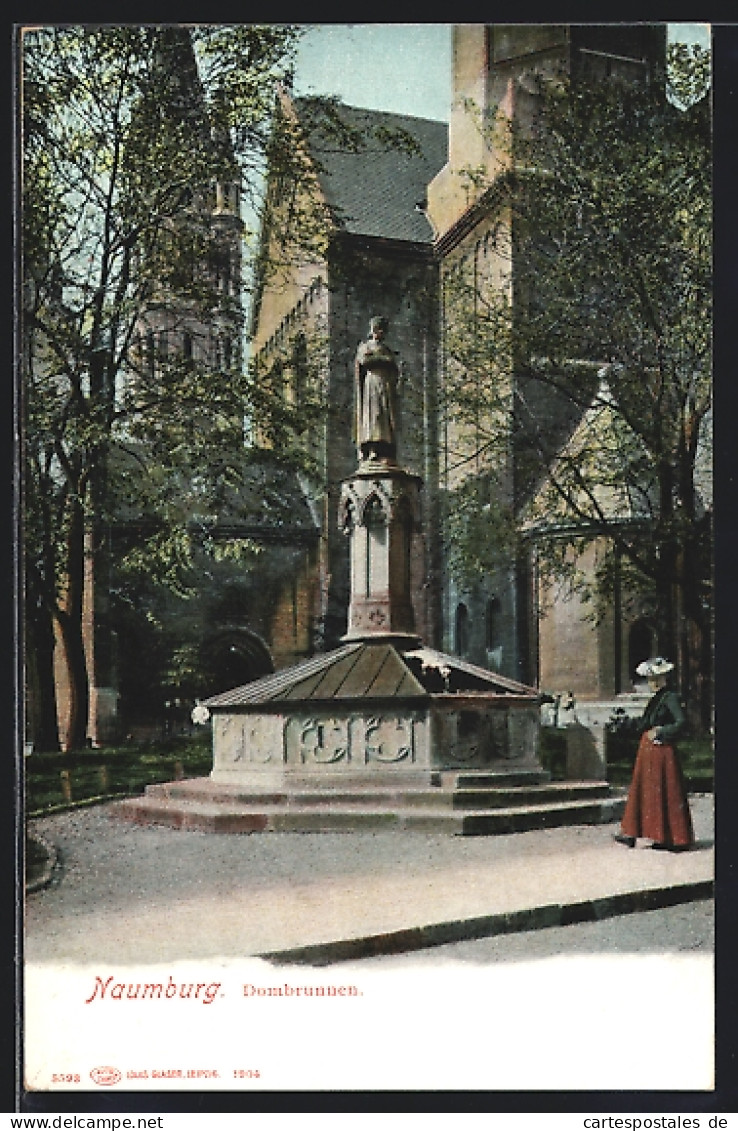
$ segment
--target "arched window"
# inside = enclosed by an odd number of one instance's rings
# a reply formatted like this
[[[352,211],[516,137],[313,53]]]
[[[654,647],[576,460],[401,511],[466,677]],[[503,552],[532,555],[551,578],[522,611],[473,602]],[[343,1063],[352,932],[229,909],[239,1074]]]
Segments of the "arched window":
[[[501,627],[500,623],[501,605],[499,598],[495,596],[488,599],[486,607],[485,627],[486,637],[486,647],[488,651],[493,651],[501,646],[500,631]]]
[[[268,648],[261,638],[247,629],[233,628],[214,632],[206,637],[200,646],[199,665],[199,681],[205,694],[213,694],[245,684],[273,672],[274,664]]]
[[[501,603],[498,597],[492,596],[487,601],[485,611],[485,641],[487,665],[493,670],[498,671],[502,669],[503,654],[502,627],[501,617],[502,611]]]
[[[466,605],[462,602],[457,605],[455,623],[455,637],[456,653],[462,657],[467,654],[469,646],[469,612]]]
[[[146,334],[146,363],[149,378],[153,379],[156,375],[157,366],[156,361],[156,338],[153,330],[149,329]]]
[[[304,402],[308,378],[308,360],[307,343],[304,333],[298,331],[293,344],[293,395],[296,408],[300,408]]]

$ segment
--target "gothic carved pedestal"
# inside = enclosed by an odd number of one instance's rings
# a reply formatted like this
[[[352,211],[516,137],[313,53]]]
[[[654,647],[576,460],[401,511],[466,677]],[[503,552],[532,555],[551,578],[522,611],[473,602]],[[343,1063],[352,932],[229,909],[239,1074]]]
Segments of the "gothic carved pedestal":
[[[411,547],[413,534],[420,522],[419,503],[420,478],[391,462],[370,461],[360,465],[356,473],[343,484],[340,505],[340,519],[343,530],[351,540],[351,598],[348,615],[348,629],[344,640],[392,640],[398,644],[410,645],[417,640],[411,594]]]

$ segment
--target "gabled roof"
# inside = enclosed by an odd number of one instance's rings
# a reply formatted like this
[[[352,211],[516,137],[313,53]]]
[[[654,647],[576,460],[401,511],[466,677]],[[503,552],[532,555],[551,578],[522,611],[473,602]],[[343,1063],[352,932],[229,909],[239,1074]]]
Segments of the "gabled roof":
[[[340,227],[350,234],[431,244],[433,237],[431,225],[418,205],[425,202],[427,185],[448,160],[448,125],[444,122],[339,104],[334,110],[341,123],[351,131],[359,131],[366,140],[357,150],[341,146],[334,132],[320,123],[311,127],[304,112],[309,100],[296,99],[294,105],[299,118],[306,127],[309,150],[316,161],[318,178],[327,203],[334,211]],[[418,151],[410,152],[385,139],[397,130],[409,135]]]
[[[266,453],[261,459],[252,461],[244,466],[241,481],[237,487],[223,488],[216,524],[222,527],[240,526],[256,536],[261,533],[317,533],[319,524],[312,510],[305,490],[296,472],[284,467]]]
[[[244,686],[210,698],[205,702],[208,707],[227,707],[294,701],[374,700],[388,698],[425,698],[426,691],[407,669],[397,652],[389,644],[369,646],[359,643],[352,643],[334,651],[317,655],[292,667],[278,671]]]
[[[267,452],[262,458],[248,462],[244,458],[239,481],[235,484],[222,484],[210,491],[205,499],[199,496],[190,481],[180,476],[171,475],[170,489],[177,490],[198,528],[205,526],[214,534],[286,542],[294,539],[299,545],[319,536],[319,520],[297,472],[282,466]],[[127,497],[122,491],[117,495],[114,523],[121,530],[140,527],[156,521],[156,513],[143,511],[136,492]],[[112,455],[114,469],[119,477],[134,484],[146,453],[142,447],[139,452],[129,442],[125,450],[116,449]]]
[[[421,646],[405,651],[388,643],[350,642],[331,652],[316,655],[295,665],[207,699],[203,704],[212,710],[270,704],[274,706],[307,702],[314,704],[320,702],[368,703],[379,700],[428,700],[432,698],[470,695],[502,699],[513,697],[537,702],[538,694],[535,689],[449,655]]]

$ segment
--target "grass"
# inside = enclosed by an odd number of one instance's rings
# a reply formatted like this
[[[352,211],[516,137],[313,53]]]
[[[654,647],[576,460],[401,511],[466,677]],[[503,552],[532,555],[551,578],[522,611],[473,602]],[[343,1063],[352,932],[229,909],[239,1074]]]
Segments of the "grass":
[[[69,808],[143,793],[147,785],[179,778],[207,775],[212,767],[211,736],[207,731],[192,737],[183,736],[140,746],[109,747],[66,753],[33,753],[25,759],[25,778],[26,812],[30,818]]]

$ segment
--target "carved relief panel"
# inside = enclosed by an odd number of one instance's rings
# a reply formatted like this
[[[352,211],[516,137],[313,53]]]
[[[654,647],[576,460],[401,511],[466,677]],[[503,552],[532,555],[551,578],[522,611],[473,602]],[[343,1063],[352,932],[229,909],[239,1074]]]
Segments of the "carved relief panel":
[[[506,759],[512,756],[509,751],[507,713],[504,709],[487,710],[480,708],[439,713],[435,715],[433,726],[433,761],[435,765],[464,768],[482,768],[502,759]]]
[[[306,716],[287,719],[284,725],[284,755],[286,764],[291,767],[327,767],[334,771],[359,769],[374,764],[413,766],[416,761],[417,728],[419,721],[416,717],[382,713],[374,715],[320,716]]]
[[[286,720],[284,731],[284,746],[285,760],[287,764],[305,766],[347,764],[350,759],[350,743],[349,722],[348,718],[324,717],[303,717]]]
[[[413,763],[415,759],[414,734],[414,721],[407,717],[389,715],[371,717],[363,720],[364,758],[366,762],[396,763],[401,762]]]
[[[268,715],[262,716],[234,714],[230,715],[215,715],[213,719],[213,735],[214,769],[234,769],[278,764],[282,761],[281,717]]]

